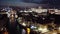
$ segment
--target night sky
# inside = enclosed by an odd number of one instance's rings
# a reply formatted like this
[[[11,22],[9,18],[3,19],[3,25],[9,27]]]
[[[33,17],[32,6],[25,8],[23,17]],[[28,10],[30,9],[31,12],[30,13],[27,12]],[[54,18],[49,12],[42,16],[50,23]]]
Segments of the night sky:
[[[51,6],[60,6],[60,0],[0,0],[0,5],[13,6],[21,6],[26,7],[27,6],[31,7],[29,6],[39,6],[40,4],[48,4],[49,6],[53,5]],[[46,6],[47,5],[45,5],[45,6]]]

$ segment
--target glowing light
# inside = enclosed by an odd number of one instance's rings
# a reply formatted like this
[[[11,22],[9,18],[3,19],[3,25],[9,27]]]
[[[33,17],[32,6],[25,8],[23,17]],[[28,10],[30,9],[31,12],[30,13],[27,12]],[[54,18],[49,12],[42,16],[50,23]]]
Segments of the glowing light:
[[[22,10],[18,12],[24,12]]]
[[[45,20],[45,18],[41,18],[44,20]]]
[[[60,31],[60,26],[59,29]]]
[[[21,24],[24,26],[26,26],[26,24],[24,23]]]
[[[30,34],[30,28],[27,28],[27,34]]]
[[[25,11],[23,12],[27,12],[29,11]]]
[[[54,34],[58,34],[55,32],[51,33]]]
[[[14,17],[14,15],[11,16]]]
[[[42,33],[48,32],[48,31],[46,27],[44,28],[41,27],[37,29]]]
[[[15,18],[18,18],[17,14],[16,16],[15,14]]]
[[[42,31],[42,33],[48,32],[47,28],[44,28]]]
[[[42,28],[38,28],[39,31],[44,30]]]
[[[4,28],[1,28],[1,32],[3,29]]]
[[[36,28],[38,27],[32,26],[31,25],[31,29]]]

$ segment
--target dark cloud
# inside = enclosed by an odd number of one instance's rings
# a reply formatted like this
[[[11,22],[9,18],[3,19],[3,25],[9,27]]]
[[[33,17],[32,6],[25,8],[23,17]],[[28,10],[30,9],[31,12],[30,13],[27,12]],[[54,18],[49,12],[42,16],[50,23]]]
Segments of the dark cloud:
[[[25,2],[22,0],[1,0],[0,3],[0,5],[11,6],[17,6],[26,7],[30,7],[39,6],[39,4],[33,3],[29,3]]]
[[[49,4],[47,3],[52,4],[59,4],[60,2],[60,0],[0,0],[0,2],[4,3],[5,2],[20,2],[31,3],[43,4]]]
[[[29,7],[32,6],[37,6],[41,4],[48,4],[50,7],[50,5],[55,6],[60,6],[60,0],[0,0],[0,5],[4,5],[13,6],[26,6],[24,7],[29,6]]]
[[[42,2],[44,0],[23,0],[24,2],[31,3],[38,3],[38,4]]]

